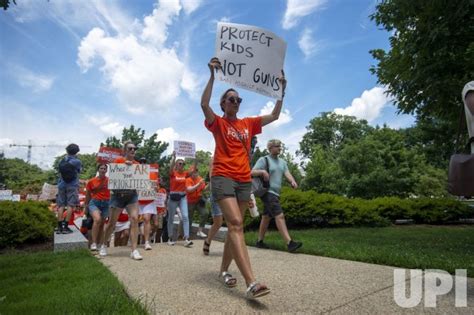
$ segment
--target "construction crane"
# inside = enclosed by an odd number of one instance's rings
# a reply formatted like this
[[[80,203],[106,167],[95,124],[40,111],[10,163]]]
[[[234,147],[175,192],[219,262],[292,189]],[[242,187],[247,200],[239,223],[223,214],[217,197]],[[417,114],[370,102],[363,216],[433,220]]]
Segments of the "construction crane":
[[[64,145],[60,145],[50,144],[40,145],[32,144],[32,140],[28,140],[28,144],[11,144],[8,146],[13,147],[27,147],[28,151],[27,152],[27,163],[30,163],[31,159],[31,151],[33,147],[44,147],[42,148],[51,147],[59,147],[63,148],[66,146]],[[82,146],[85,147],[90,147],[88,146]]]

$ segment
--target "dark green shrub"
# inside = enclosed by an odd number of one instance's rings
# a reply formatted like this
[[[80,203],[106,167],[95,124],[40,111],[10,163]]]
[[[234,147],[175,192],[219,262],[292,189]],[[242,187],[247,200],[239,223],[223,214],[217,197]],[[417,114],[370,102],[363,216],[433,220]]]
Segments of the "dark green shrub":
[[[474,218],[474,209],[453,199],[431,199],[427,198],[415,199],[403,199],[396,197],[387,197],[368,200],[357,198],[346,198],[341,196],[329,194],[319,194],[314,191],[306,191],[294,190],[283,187],[280,200],[285,214],[287,225],[291,227],[303,227],[324,226],[328,227],[347,226],[387,226],[399,219],[412,219],[419,224],[436,224],[449,223],[464,218]],[[246,229],[259,227],[260,218],[253,219],[247,214],[244,222]],[[257,197],[257,203],[261,214],[263,211],[263,205]]]
[[[46,241],[52,237],[56,221],[54,214],[48,208],[47,203],[30,201],[26,202],[22,202],[0,201],[0,248],[11,247],[27,243],[38,243]]]

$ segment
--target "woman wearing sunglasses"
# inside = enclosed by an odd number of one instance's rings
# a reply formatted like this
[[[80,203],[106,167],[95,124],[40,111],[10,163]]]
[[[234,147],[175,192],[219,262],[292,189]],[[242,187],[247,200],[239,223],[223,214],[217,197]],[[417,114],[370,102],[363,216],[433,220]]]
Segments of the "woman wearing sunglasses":
[[[130,223],[131,223],[130,234],[132,251],[130,257],[135,260],[141,260],[142,257],[137,248],[138,236],[138,214],[139,210],[138,201],[138,195],[136,190],[111,190],[109,225],[108,223],[105,234],[105,240],[109,240],[110,236],[114,229],[119,216],[123,209],[126,209],[129,215]],[[139,164],[135,159],[136,145],[130,140],[125,142],[123,147],[124,151],[124,156],[116,159],[114,163],[126,164],[130,165],[135,164]],[[105,256],[106,252],[104,247],[103,252],[101,248],[101,255]]]
[[[282,101],[278,99],[271,114],[257,117],[247,117],[240,120],[237,116],[242,100],[236,90],[229,89],[220,97],[220,107],[224,113],[222,117],[215,114],[209,105],[212,94],[215,72],[221,69],[221,64],[218,58],[212,58],[208,64],[210,71],[210,77],[201,99],[201,105],[205,118],[205,126],[213,135],[216,143],[211,181],[213,198],[217,201],[222,211],[228,227],[220,273],[224,283],[228,287],[233,287],[237,285],[237,280],[227,272],[233,258],[246,282],[247,289],[245,294],[250,298],[256,298],[268,294],[271,290],[264,284],[257,281],[253,273],[243,233],[243,220],[250,198],[251,181],[250,156],[250,145],[252,137],[261,133],[262,127],[278,119],[282,108]],[[284,96],[286,81],[282,69],[282,76],[278,79],[282,85],[282,95]]]

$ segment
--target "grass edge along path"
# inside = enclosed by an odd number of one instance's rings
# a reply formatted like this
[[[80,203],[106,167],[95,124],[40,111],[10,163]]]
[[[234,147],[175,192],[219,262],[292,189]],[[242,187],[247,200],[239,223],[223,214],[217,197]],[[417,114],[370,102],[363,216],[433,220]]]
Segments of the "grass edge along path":
[[[123,286],[115,276],[102,264],[86,250],[56,253],[46,252],[23,254],[7,253],[0,256],[0,314],[147,314],[146,310],[140,305],[140,301],[134,300],[127,295]]]
[[[298,253],[321,256],[413,269],[442,269],[454,275],[456,269],[467,269],[468,277],[474,277],[474,226],[441,226],[418,225],[414,226],[396,226],[377,228],[335,228],[296,230],[290,230],[290,236],[295,240],[303,242],[303,247],[299,249]],[[278,231],[268,231],[264,241],[273,249],[286,251],[286,246]],[[246,243],[251,246],[255,246],[258,232],[245,232]]]

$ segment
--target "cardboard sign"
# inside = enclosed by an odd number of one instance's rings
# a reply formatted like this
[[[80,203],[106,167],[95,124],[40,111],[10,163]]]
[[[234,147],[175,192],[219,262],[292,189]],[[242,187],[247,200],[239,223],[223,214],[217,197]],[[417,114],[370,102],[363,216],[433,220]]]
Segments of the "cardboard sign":
[[[39,197],[39,200],[51,200],[56,199],[56,196],[58,192],[58,188],[57,185],[53,185],[46,183],[44,183],[42,189],[42,191]]]
[[[11,201],[12,199],[12,190],[0,190],[0,201]]]
[[[176,156],[182,157],[195,158],[195,143],[191,142],[181,141],[174,141],[174,151],[176,152]]]
[[[156,188],[156,181],[158,180],[159,176],[159,165],[157,164],[150,164],[149,167],[150,167],[149,172],[149,178],[152,182],[152,188],[149,190],[139,190],[138,193],[139,197],[138,195],[139,200],[143,201],[154,200],[156,199],[156,193],[157,195]]]
[[[152,187],[152,182],[150,179],[150,166],[147,164],[131,164],[133,165],[111,163],[109,166],[109,181],[108,188],[112,190],[150,190]]]
[[[217,71],[217,79],[242,88],[253,91],[266,96],[281,100],[282,96],[282,88],[281,83],[277,80],[281,75],[281,71],[283,68],[287,45],[286,42],[270,31],[260,28],[254,26],[230,23],[219,22],[217,26],[216,43],[216,57],[218,57],[222,66],[222,71]]]
[[[96,157],[97,163],[103,163],[107,164],[111,163],[117,158],[121,156],[122,156],[122,149],[117,148],[105,147],[100,147]]]

